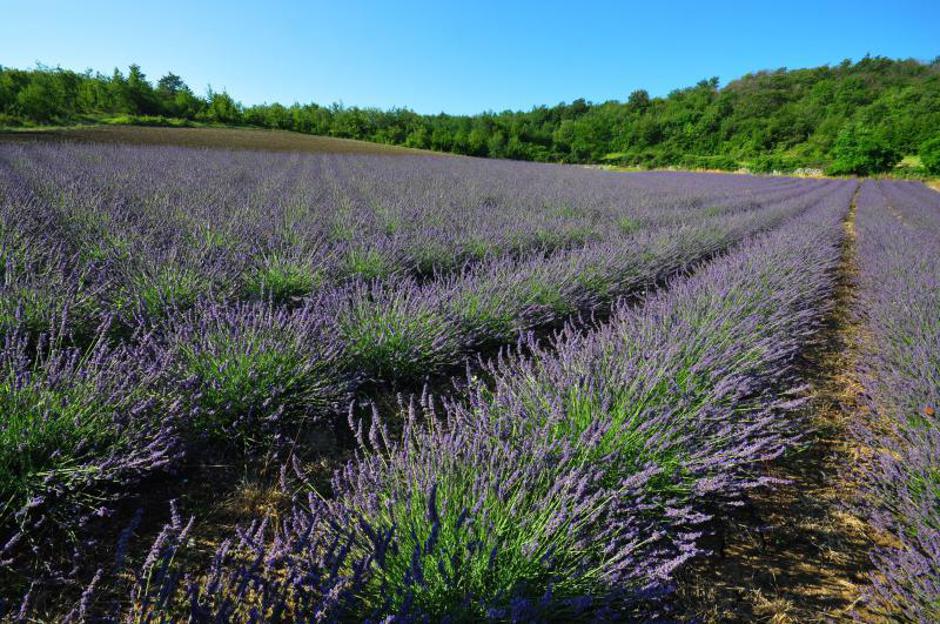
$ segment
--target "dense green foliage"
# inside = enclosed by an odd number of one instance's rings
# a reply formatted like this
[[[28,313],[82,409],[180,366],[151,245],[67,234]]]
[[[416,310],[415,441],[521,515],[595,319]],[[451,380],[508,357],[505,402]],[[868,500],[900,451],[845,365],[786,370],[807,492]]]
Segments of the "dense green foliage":
[[[920,151],[920,156],[922,165],[927,172],[934,175],[940,175],[940,135],[922,144]]]
[[[790,170],[799,167],[831,167],[832,172],[869,173],[890,169],[903,155],[917,154],[924,144],[937,137],[940,126],[940,57],[929,63],[868,56],[860,61],[808,69],[763,71],[747,75],[720,88],[716,77],[654,99],[644,90],[633,91],[625,102],[590,103],[583,100],[521,111],[487,112],[472,116],[422,115],[406,109],[389,110],[310,104],[242,106],[227,93],[210,91],[205,97],[195,95],[177,75],[167,74],[153,86],[135,64],[126,75],[117,70],[110,76],[41,67],[32,70],[0,69],[0,125],[58,124],[102,119],[116,123],[171,125],[199,122],[266,127],[481,156],[560,162],[735,169],[743,165],[755,171]]]
[[[851,174],[866,175],[890,170],[895,165],[902,159],[902,154],[891,146],[882,136],[861,124],[854,124],[846,127],[840,132],[832,149],[834,160],[828,171],[830,174],[841,175]]]

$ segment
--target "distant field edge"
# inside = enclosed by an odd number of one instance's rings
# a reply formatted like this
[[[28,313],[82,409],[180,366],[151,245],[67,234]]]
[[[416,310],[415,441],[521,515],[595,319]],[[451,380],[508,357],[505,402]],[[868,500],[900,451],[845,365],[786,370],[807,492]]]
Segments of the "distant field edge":
[[[0,127],[0,143],[16,141],[69,141],[91,143],[109,143],[147,145],[163,145],[204,148],[239,149],[279,152],[396,155],[419,155],[458,158],[467,156],[457,154],[369,141],[310,134],[287,130],[239,126],[203,125],[188,121],[186,125],[147,125],[113,122],[58,126]],[[830,178],[820,170],[809,169],[790,172],[753,172],[743,168],[736,170],[677,166],[655,167],[626,166],[600,163],[590,164],[570,164],[574,166],[613,172],[677,171],[731,175],[777,175],[787,177]],[[901,169],[895,172],[870,176],[885,179],[907,179],[921,182],[940,193],[940,178],[913,176]]]
[[[399,155],[403,154],[445,156],[449,154],[357,140],[300,133],[286,130],[238,127],[190,126],[177,127],[128,125],[79,125],[51,127],[0,129],[0,142],[15,141],[64,141],[156,145],[240,149],[285,152],[370,154]]]

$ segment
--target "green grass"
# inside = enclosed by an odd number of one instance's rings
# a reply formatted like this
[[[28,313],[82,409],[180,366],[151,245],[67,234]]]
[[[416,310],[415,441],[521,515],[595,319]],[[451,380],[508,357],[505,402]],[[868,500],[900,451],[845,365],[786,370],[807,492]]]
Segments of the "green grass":
[[[196,127],[200,125],[205,125],[188,120],[170,117],[147,115],[115,115],[117,116],[102,117],[101,122],[107,125],[153,126],[158,127]]]

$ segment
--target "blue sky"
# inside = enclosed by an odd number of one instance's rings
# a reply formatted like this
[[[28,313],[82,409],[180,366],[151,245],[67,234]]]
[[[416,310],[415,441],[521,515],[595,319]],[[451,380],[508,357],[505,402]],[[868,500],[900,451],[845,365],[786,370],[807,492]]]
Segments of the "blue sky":
[[[281,1],[135,2],[0,0],[0,65],[31,68],[35,63],[108,72],[136,61],[153,81],[172,69],[198,92],[225,89],[245,104],[297,101],[383,107],[405,106],[424,113],[472,113],[487,110],[524,109],[583,97],[595,101],[624,98],[637,87],[657,96],[715,75],[724,83],[746,72],[766,68],[816,66],[870,54],[930,60],[940,54],[940,0],[877,2],[598,2],[427,2]]]

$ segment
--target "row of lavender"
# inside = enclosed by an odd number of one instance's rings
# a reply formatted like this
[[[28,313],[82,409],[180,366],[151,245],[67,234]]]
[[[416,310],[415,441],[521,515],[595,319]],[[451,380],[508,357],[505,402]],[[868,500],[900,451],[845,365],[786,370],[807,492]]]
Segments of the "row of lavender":
[[[680,225],[652,228],[616,240],[601,242],[536,260],[496,260],[453,277],[422,286],[408,279],[354,286],[349,314],[339,314],[341,333],[355,362],[355,369],[373,379],[413,379],[443,371],[487,345],[507,344],[524,331],[546,326],[576,314],[601,310],[618,298],[650,288],[675,273],[684,271],[755,233],[775,227],[788,218],[804,210],[835,189],[831,185],[807,188],[805,194],[753,208],[704,218],[693,213]]]
[[[791,180],[782,191],[772,181],[759,202],[748,196],[709,209],[671,208],[672,220],[682,223],[649,227],[548,256],[494,258],[459,273],[424,282],[408,276],[334,286],[322,285],[314,291],[294,290],[290,276],[280,275],[281,286],[329,311],[352,358],[351,375],[412,380],[441,371],[486,344],[506,343],[520,332],[578,312],[594,310],[621,295],[641,289],[728,246],[753,230],[769,226],[813,200],[808,191],[824,191],[826,183],[805,183],[795,188]],[[32,188],[7,190],[3,213],[4,284],[1,299],[6,319],[35,335],[52,328],[62,338],[83,344],[96,338],[94,328],[105,320],[122,336],[140,324],[140,315],[147,324],[179,325],[179,309],[193,306],[201,299],[203,310],[229,300],[232,295],[211,286],[197,287],[192,284],[210,280],[220,258],[201,248],[199,263],[183,273],[169,271],[167,284],[147,270],[125,279],[107,273],[127,269],[122,258],[105,253],[101,264],[81,262],[88,248],[107,240],[131,240],[143,236],[165,240],[166,247],[135,246],[132,256],[147,259],[186,254],[188,249],[171,233],[187,229],[165,215],[172,210],[147,203],[135,209],[130,200],[100,200],[114,180],[96,184],[73,172],[81,192],[95,199],[46,192],[52,199],[34,203],[21,200]],[[223,209],[197,228],[213,234],[212,224],[233,217]],[[104,223],[92,232],[82,232],[80,226],[90,215]],[[124,285],[141,282],[136,305],[129,301]],[[123,220],[133,222],[134,235],[114,224]],[[197,323],[198,311],[183,318],[182,325]],[[312,218],[324,218],[315,205],[308,210]],[[256,240],[258,232],[241,232],[246,241]],[[71,171],[55,159],[60,177]],[[79,250],[77,256],[59,252],[69,247]],[[121,172],[136,184],[138,174]],[[222,265],[239,266],[230,257]],[[214,308],[208,314],[223,316]],[[40,154],[51,159],[54,152]]]
[[[676,569],[702,551],[701,538],[710,517],[740,503],[748,491],[775,483],[763,474],[763,465],[797,443],[804,428],[794,409],[802,403],[791,362],[821,324],[831,302],[853,182],[845,185],[772,233],[759,235],[690,277],[679,278],[640,307],[619,306],[607,323],[586,334],[572,326],[557,335],[549,349],[532,344],[526,354],[508,355],[487,366],[493,385],[472,381],[468,400],[445,403],[437,412],[426,403],[408,410],[402,435],[393,435],[380,419],[353,424],[364,452],[335,475],[330,500],[312,492],[274,526],[262,519],[224,541],[208,570],[188,570],[180,563],[191,525],[176,517],[161,534],[143,565],[132,572],[131,603],[98,597],[97,588],[111,582],[110,572],[98,574],[73,615],[112,610],[113,619],[140,622],[359,621],[570,621],[574,619],[648,621],[660,615]]]
[[[344,406],[357,381],[368,375],[424,375],[442,372],[487,341],[505,342],[522,331],[598,305],[648,285],[806,209],[827,194],[844,193],[844,187],[829,184],[797,198],[774,205],[634,235],[628,247],[605,245],[527,262],[496,261],[454,278],[421,285],[408,278],[321,292],[294,308],[277,307],[271,302],[231,303],[208,300],[155,324],[140,324],[132,335],[114,345],[107,324],[98,330],[93,347],[86,351],[59,345],[54,334],[34,344],[29,333],[15,323],[6,335],[3,357],[8,413],[0,447],[5,519],[15,515],[20,531],[4,548],[5,557],[23,551],[33,564],[53,563],[38,554],[50,525],[73,526],[109,514],[114,498],[133,493],[141,479],[181,465],[187,450],[208,441],[254,446],[269,442],[304,421]],[[547,301],[532,299],[553,292]]]
[[[754,185],[739,177],[684,190],[671,179],[627,180],[604,173],[517,164],[494,164],[467,160],[354,158],[331,156],[316,157],[227,152],[205,158],[205,152],[179,149],[147,150],[126,147],[36,146],[25,148],[6,147],[7,178],[18,179],[43,196],[68,204],[75,227],[93,225],[81,222],[82,212],[107,220],[109,228],[123,229],[122,219],[155,204],[162,223],[148,223],[135,236],[154,234],[198,242],[206,223],[254,255],[290,238],[306,243],[305,252],[329,242],[348,241],[364,255],[376,254],[391,264],[417,265],[428,250],[444,251],[442,262],[451,263],[480,252],[530,244],[553,245],[581,237],[603,236],[622,219],[658,219],[672,208],[748,192]],[[92,230],[91,243],[97,246],[108,240]],[[232,218],[244,221],[231,231]],[[665,191],[666,201],[656,197]]]
[[[940,196],[919,184],[892,182],[866,182],[859,193],[857,224],[861,319],[866,330],[862,342],[861,373],[872,416],[858,432],[860,445],[872,453],[864,474],[861,511],[890,536],[889,545],[877,549],[873,557],[876,568],[868,595],[869,608],[891,620],[925,624],[940,621],[940,394]]]
[[[424,282],[406,276],[316,288],[315,298],[321,301],[346,301],[349,312],[339,323],[360,364],[356,369],[371,377],[413,377],[420,372],[434,372],[484,344],[505,342],[521,331],[582,311],[592,310],[625,293],[635,291],[726,247],[756,228],[771,226],[789,213],[814,201],[811,191],[826,191],[827,182],[809,182],[783,193],[768,192],[760,204],[749,198],[707,210],[672,210],[677,224],[655,226],[546,256],[496,258],[451,275]],[[208,252],[189,275],[199,275],[192,281],[172,270],[167,284],[145,271],[129,279],[141,282],[136,305],[128,299],[121,277],[97,274],[86,266],[73,267],[57,250],[75,244],[66,231],[58,240],[47,241],[31,233],[48,231],[57,214],[14,201],[3,206],[4,287],[1,299],[7,320],[14,318],[34,334],[61,326],[60,333],[90,341],[102,320],[117,317],[116,327],[126,333],[142,318],[150,324],[202,300],[213,302],[231,298],[212,286],[197,287],[195,283],[210,280],[216,261]],[[145,258],[167,255],[144,247],[135,250]],[[36,255],[51,249],[52,260],[34,261]],[[185,247],[170,247],[169,256],[185,252]],[[290,278],[280,276],[281,286],[292,289]],[[112,257],[111,268],[126,268]]]
[[[0,146],[0,193],[4,198],[5,292],[16,290],[17,297],[4,297],[1,315],[8,318],[18,311],[37,333],[48,328],[62,307],[68,305],[71,330],[87,339],[103,315],[162,314],[168,306],[190,306],[199,297],[292,300],[353,277],[363,279],[410,275],[426,279],[435,274],[458,271],[467,263],[503,258],[536,260],[553,252],[616,239],[650,228],[679,223],[694,212],[710,215],[741,210],[804,192],[804,185],[791,181],[756,184],[733,176],[697,187],[682,183],[682,176],[651,176],[639,182],[601,172],[519,164],[497,166],[464,159],[381,159],[274,155],[171,149],[88,146]]]

